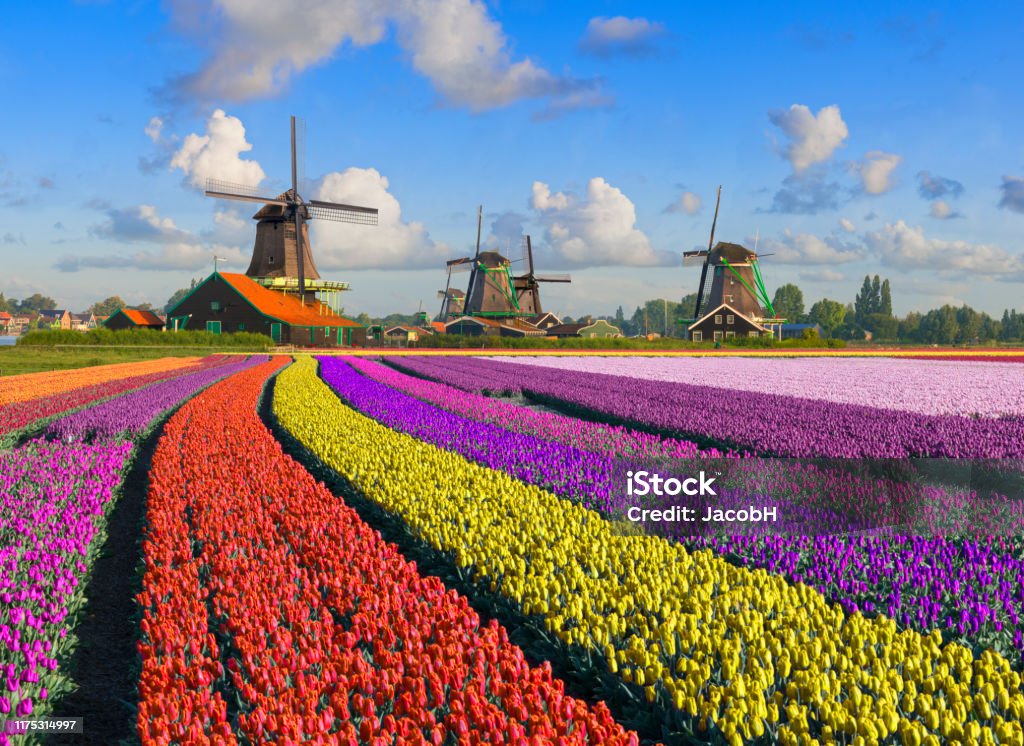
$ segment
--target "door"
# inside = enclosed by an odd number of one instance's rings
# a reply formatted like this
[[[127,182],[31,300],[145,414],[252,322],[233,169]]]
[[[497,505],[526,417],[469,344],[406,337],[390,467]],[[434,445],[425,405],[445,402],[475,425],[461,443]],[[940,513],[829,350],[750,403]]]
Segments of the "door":
[[[206,321],[206,331],[217,335],[221,335],[221,321]]]
[[[280,343],[281,339],[281,323],[273,322],[275,323],[271,323],[271,336],[272,340],[276,343]]]

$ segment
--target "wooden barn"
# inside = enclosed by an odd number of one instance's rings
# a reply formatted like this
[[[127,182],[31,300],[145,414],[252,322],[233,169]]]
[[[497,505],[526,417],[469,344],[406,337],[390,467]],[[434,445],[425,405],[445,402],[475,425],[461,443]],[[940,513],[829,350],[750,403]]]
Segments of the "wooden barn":
[[[168,314],[168,327],[173,330],[205,330],[216,334],[232,332],[249,332],[267,335],[280,344],[321,347],[366,346],[366,327],[337,313],[328,304],[318,301],[300,301],[298,296],[269,289],[256,280],[243,274],[215,272],[184,297]]]
[[[586,320],[581,322],[568,324],[559,324],[548,327],[545,331],[546,335],[558,338],[574,337],[589,338],[613,338],[622,336],[621,329],[602,319],[596,321]]]
[[[497,336],[520,337],[545,337],[545,332],[522,320],[513,318],[497,319],[465,316],[449,322],[445,325],[446,333],[467,336]]]
[[[771,331],[766,327],[744,315],[727,303],[722,303],[688,327],[691,340],[695,342],[708,341],[717,341],[737,337],[757,337],[765,335],[771,335]]]
[[[135,329],[150,329],[162,332],[165,326],[163,320],[152,311],[128,308],[122,308],[107,318],[103,325],[107,328],[112,330]]]

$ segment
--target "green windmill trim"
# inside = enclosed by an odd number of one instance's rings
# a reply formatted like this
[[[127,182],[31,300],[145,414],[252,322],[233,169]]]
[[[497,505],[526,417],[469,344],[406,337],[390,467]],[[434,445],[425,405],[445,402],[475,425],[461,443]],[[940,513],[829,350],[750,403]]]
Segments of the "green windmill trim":
[[[771,313],[772,317],[776,317],[777,314],[770,300],[759,269],[759,265],[756,260],[752,264],[752,265],[756,282],[761,290],[765,305]]]
[[[496,272],[503,272],[507,275],[509,282],[509,288],[512,289],[514,282],[510,267],[494,268],[489,268],[483,265],[483,263],[479,263],[478,268],[489,274]],[[507,292],[501,287],[503,294],[515,308],[517,312],[521,312],[517,297],[514,292]]]
[[[769,308],[774,316],[774,311],[766,298],[764,293],[754,289],[736,270],[723,256],[722,258],[722,263],[741,283],[753,296]]]

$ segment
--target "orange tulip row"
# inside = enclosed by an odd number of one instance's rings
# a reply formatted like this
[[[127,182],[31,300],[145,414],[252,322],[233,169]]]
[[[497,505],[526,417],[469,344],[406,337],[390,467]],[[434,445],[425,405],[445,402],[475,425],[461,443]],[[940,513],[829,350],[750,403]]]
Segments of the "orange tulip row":
[[[0,406],[23,401],[45,397],[83,387],[124,378],[168,371],[195,365],[201,359],[196,357],[175,357],[140,362],[124,363],[89,367],[77,369],[25,374],[0,378]]]
[[[286,363],[279,358],[217,384],[185,405],[167,424],[151,466],[143,590],[137,598],[143,611],[138,732],[143,743],[311,742],[440,744],[445,742],[637,744],[637,736],[618,725],[602,702],[593,707],[567,696],[547,664],[532,668],[496,621],[485,625],[465,600],[434,577],[423,576],[348,507],[287,455],[256,415],[257,403],[267,378]]]

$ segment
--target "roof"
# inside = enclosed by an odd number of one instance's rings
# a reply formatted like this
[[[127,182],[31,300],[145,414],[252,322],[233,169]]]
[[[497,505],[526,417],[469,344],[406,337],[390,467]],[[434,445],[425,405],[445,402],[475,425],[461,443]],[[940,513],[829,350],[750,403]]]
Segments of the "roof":
[[[235,273],[215,273],[222,278],[260,313],[281,322],[294,326],[353,327],[361,328],[362,324],[337,314],[325,304],[313,305],[309,304],[303,305],[297,297],[266,289],[247,276]]]
[[[123,308],[119,311],[137,326],[145,327],[156,326],[164,326],[164,321],[153,312],[146,310],[127,308]]]
[[[587,323],[574,323],[570,324],[559,324],[549,327],[545,330],[548,335],[575,335],[582,329],[592,324]]]
[[[738,311],[727,303],[723,303],[718,306],[701,317],[688,326],[688,330],[691,330],[725,307],[735,315],[741,317],[748,323],[756,327],[763,332],[768,330],[760,323],[752,319],[748,316]]]
[[[820,328],[817,323],[786,323],[781,325],[782,330],[792,330],[803,329]]]
[[[7,312],[0,312],[0,320],[8,320],[12,319],[12,316]]]
[[[397,325],[387,329],[385,333],[389,335],[396,331],[410,333],[425,333],[424,329],[418,327],[407,325]]]
[[[55,318],[62,317],[66,313],[67,313],[66,309],[60,309],[46,310],[44,309],[39,312],[41,317],[50,317]]]
[[[446,328],[453,325],[466,322],[473,322],[483,326],[489,326],[497,329],[503,325],[496,320],[479,317],[464,316],[455,319],[445,324]]]
[[[439,321],[433,321],[430,325],[435,333],[444,333],[446,329],[445,324]]]

